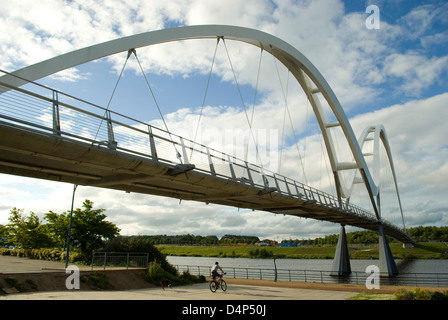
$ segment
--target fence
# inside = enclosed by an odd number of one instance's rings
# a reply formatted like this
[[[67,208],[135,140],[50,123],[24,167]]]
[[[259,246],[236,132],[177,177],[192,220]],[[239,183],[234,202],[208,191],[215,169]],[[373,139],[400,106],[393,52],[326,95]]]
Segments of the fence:
[[[91,268],[93,271],[94,267],[100,267],[104,269],[109,268],[127,268],[125,269],[134,268],[147,268],[149,261],[149,253],[139,253],[105,252],[94,252],[92,256]]]
[[[234,278],[265,280],[292,281],[326,283],[339,283],[362,284],[366,284],[366,281],[370,274],[363,272],[354,271],[351,275],[345,276],[332,276],[330,271],[314,270],[267,269],[255,268],[249,268],[227,267],[225,271],[227,277]],[[380,285],[411,286],[448,287],[448,273],[404,273],[394,277],[380,277]],[[210,274],[210,266],[179,265],[175,266],[179,273],[186,271],[190,272],[191,274],[209,276]]]

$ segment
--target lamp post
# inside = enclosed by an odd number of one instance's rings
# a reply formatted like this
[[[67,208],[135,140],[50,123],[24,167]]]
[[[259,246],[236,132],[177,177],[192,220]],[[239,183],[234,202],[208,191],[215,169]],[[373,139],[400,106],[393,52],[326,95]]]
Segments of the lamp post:
[[[78,186],[77,184],[74,184],[74,187],[72,196],[72,200],[70,216],[68,232],[67,246],[66,259],[65,264],[65,268],[69,267],[68,266],[69,259],[70,243],[71,233],[72,221],[74,202],[75,192]]]

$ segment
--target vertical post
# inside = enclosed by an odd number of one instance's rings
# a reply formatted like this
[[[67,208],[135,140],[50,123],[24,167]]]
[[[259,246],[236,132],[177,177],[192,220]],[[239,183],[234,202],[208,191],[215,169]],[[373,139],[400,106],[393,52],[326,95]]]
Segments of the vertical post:
[[[126,269],[128,270],[129,266],[129,251],[127,254],[127,264],[126,267],[127,265]]]
[[[151,155],[153,159],[153,160],[158,161],[158,158],[155,144],[154,137],[153,135],[151,126],[148,126],[149,136],[150,143]]]
[[[288,185],[288,183],[286,179],[286,177],[284,177],[284,181],[287,189],[287,191],[290,197],[291,195],[292,197],[292,194]]]
[[[214,176],[216,176],[216,172],[212,160],[210,153],[209,148],[207,148],[207,153],[209,165],[211,174]]]
[[[254,186],[254,181],[253,181],[249,166],[248,165],[247,160],[245,163],[248,176],[249,180],[251,185]]]
[[[58,95],[57,91],[53,91],[53,133],[60,136],[61,135],[60,120],[59,110],[58,99]]]
[[[183,163],[185,164],[189,164],[189,161],[187,155],[186,149],[183,138],[181,136],[180,139],[182,150],[182,152],[184,160]]]
[[[232,179],[236,179],[235,171],[234,171],[232,163],[230,159],[230,156],[228,156],[228,158],[229,166],[232,178]]]
[[[276,261],[275,254],[273,258],[274,260],[274,282],[277,282],[277,270]]]
[[[75,192],[77,188],[78,184],[74,184],[74,187],[72,197],[71,209],[70,216],[68,232],[67,244],[66,259],[65,264],[65,268],[69,267],[68,266],[70,249],[71,235],[72,221],[74,202]]]
[[[334,276],[341,276],[351,274],[351,270],[349,254],[347,243],[345,230],[345,226],[341,225],[340,233],[333,262],[333,265],[331,275]]]
[[[114,136],[112,122],[110,112],[109,110],[107,113],[107,120],[108,138],[108,147],[111,149],[116,150],[117,146],[117,142],[115,141]]]

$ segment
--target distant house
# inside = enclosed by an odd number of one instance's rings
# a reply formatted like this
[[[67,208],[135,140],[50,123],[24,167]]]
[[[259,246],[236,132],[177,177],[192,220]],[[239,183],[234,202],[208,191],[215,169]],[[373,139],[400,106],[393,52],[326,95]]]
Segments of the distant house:
[[[300,243],[298,242],[282,242],[281,245],[281,247],[299,247],[300,245]]]

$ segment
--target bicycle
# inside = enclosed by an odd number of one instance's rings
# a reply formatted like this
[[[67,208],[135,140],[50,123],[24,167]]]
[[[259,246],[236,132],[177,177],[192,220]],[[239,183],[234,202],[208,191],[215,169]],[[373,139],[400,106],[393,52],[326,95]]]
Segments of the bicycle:
[[[217,280],[212,280],[210,283],[210,289],[214,294],[220,286],[222,290],[225,291],[227,290],[227,285],[224,279],[223,280],[223,275],[218,275],[219,279]],[[224,275],[226,274],[225,272]]]

